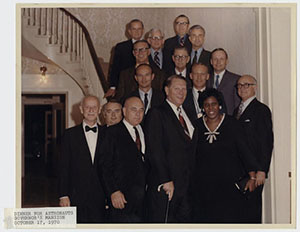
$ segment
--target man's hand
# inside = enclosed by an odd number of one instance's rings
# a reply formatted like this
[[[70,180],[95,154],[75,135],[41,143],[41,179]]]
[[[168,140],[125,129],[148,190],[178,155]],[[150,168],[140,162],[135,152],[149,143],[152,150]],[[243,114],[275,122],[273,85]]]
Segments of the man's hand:
[[[124,195],[121,191],[117,191],[111,194],[111,201],[114,208],[121,209],[125,208],[125,205],[127,202]]]
[[[117,90],[113,89],[110,88],[105,94],[103,98],[106,98],[112,96],[110,97],[114,97],[116,93],[116,91]]]
[[[256,187],[264,184],[265,182],[265,172],[261,171],[257,171],[256,176],[256,180],[255,185]]]
[[[64,197],[60,198],[60,199],[59,203],[60,207],[70,207],[70,201],[69,197]]]
[[[169,201],[171,201],[171,200],[173,196],[174,190],[174,186],[173,181],[171,181],[163,184],[163,188],[166,193],[168,196]]]
[[[245,190],[249,189],[250,192],[253,192],[254,191],[256,187],[255,184],[255,180],[253,179],[249,179],[245,187]]]

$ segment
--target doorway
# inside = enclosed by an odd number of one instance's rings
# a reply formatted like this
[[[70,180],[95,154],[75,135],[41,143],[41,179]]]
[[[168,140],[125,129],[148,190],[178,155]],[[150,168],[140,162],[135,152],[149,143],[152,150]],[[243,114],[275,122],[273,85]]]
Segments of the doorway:
[[[22,132],[23,136],[22,141],[22,208],[33,207],[53,207],[58,206],[58,161],[62,134],[66,127],[66,94],[22,94]]]

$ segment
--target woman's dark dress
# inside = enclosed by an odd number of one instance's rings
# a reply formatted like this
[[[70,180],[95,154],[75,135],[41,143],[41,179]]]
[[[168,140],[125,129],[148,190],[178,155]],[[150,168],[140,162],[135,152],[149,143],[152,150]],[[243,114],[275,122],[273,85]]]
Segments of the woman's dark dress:
[[[245,199],[242,195],[236,188],[234,182],[240,177],[251,171],[256,170],[256,163],[247,146],[241,129],[237,121],[233,117],[226,115],[216,132],[220,133],[214,136],[217,138],[211,144],[207,139],[208,135],[203,134],[208,131],[201,117],[196,122],[196,127],[198,127],[199,135],[194,173],[193,178],[194,178],[192,190],[194,208],[193,213],[195,222],[208,223],[237,223],[246,222],[245,216],[246,214],[244,205]]]

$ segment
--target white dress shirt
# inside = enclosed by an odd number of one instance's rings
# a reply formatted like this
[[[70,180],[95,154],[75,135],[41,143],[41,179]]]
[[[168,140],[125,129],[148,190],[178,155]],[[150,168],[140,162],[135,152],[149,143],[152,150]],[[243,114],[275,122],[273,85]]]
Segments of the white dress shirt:
[[[138,126],[134,126],[136,127],[139,134],[142,147],[141,150],[144,155],[145,153],[145,140],[143,131],[141,126],[140,125],[136,125]],[[135,143],[136,141],[136,136],[135,131],[132,125],[124,119],[123,118],[123,122],[132,138]]]
[[[250,103],[254,100],[256,96],[253,96],[251,97],[244,102],[242,101],[243,102],[243,106],[241,114],[242,114]]]
[[[99,128],[98,127],[96,122],[93,126],[89,126],[88,123],[87,125],[83,119],[83,124],[82,122],[83,128],[88,145],[91,156],[92,161],[94,164],[95,150],[96,150],[97,140]],[[85,126],[87,126],[91,127],[91,128],[96,126],[98,131],[94,132],[91,130],[90,129],[87,133],[85,130]]]
[[[190,138],[194,137],[193,136],[194,128],[190,120],[184,110],[182,106],[183,105],[179,106],[181,108],[181,112],[182,116],[184,119],[187,125],[188,130]],[[179,120],[179,116],[177,108],[179,108],[176,105],[172,103],[167,99],[168,100],[166,100],[171,107],[176,116],[177,116],[178,120]]]
[[[202,116],[202,112],[200,107],[198,103],[199,94],[198,92],[199,90],[194,87],[192,89],[194,103],[197,115],[198,118]],[[202,92],[207,88],[205,87],[200,90]]]
[[[181,72],[179,72],[175,67],[175,72],[177,75],[181,75],[185,78],[186,78],[186,74],[187,70],[186,68]]]
[[[151,87],[147,93],[149,95],[147,96],[148,100],[148,104],[146,109],[145,110],[145,115],[147,112],[151,107],[152,92],[153,92]],[[145,97],[145,92],[144,92],[140,89],[138,89],[140,98],[143,102],[145,106],[145,101],[144,103]]]

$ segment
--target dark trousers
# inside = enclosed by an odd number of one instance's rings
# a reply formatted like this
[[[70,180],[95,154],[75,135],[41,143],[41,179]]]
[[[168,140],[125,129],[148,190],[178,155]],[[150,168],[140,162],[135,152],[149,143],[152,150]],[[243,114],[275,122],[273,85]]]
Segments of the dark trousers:
[[[188,195],[186,194],[178,196],[175,191],[172,200],[168,203],[168,196],[162,188],[160,192],[157,191],[157,188],[153,188],[149,187],[147,194],[147,221],[151,223],[186,223],[191,222],[191,208],[188,199]]]
[[[106,221],[105,210],[104,205],[86,205],[84,206],[77,206],[77,223],[105,223]]]
[[[245,221],[249,223],[262,223],[262,197],[263,185],[257,187],[254,192],[250,193],[248,198],[246,199],[245,214]]]
[[[117,209],[113,207],[111,203],[109,203],[109,208],[108,212],[109,222],[112,223],[141,223],[145,222],[145,187],[143,186],[135,186],[137,187],[133,187],[129,193],[123,193],[127,202],[124,209]]]

